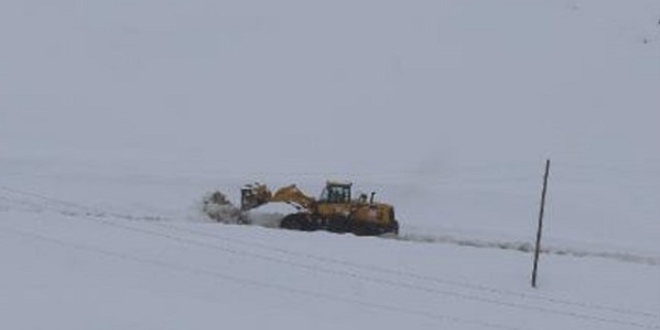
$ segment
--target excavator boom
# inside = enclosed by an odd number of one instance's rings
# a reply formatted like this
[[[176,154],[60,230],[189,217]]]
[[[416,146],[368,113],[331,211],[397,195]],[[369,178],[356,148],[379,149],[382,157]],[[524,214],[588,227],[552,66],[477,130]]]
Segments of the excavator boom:
[[[315,199],[305,194],[295,185],[291,185],[279,189],[274,193],[271,199],[272,202],[285,202],[291,204],[295,206],[299,209],[306,210],[312,210],[316,203]]]
[[[293,205],[300,210],[312,211],[316,204],[316,200],[302,192],[297,186],[293,184],[279,189],[274,194],[269,190],[266,185],[258,183],[247,185],[241,190],[241,209],[245,211],[262,205],[271,202],[284,202]]]

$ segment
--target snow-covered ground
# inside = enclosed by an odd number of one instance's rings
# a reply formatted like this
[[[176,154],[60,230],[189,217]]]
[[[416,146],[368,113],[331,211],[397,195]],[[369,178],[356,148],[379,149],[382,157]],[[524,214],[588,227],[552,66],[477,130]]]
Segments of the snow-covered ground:
[[[660,2],[655,0],[479,1],[264,1],[122,1],[102,2],[1,1],[0,5],[0,329],[206,329],[210,328],[433,329],[660,329],[660,28]],[[351,180],[358,191],[377,191],[377,198],[394,204],[402,228],[399,239],[296,232],[253,226],[220,225],[200,215],[199,202],[208,191],[222,190],[236,203],[241,185],[259,180],[273,187],[294,183],[310,194],[317,194],[327,179]],[[550,157],[552,164],[538,289],[529,288],[531,257],[544,160]]]

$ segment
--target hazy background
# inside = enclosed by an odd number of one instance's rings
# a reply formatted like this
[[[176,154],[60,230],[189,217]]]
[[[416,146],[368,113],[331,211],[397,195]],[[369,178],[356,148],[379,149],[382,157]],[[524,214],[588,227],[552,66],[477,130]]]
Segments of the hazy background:
[[[382,192],[382,198],[396,204],[403,226],[434,226],[449,230],[487,230],[528,238],[535,216],[543,162],[548,156],[554,160],[548,214],[560,238],[593,236],[593,241],[642,246],[657,251],[660,232],[660,26],[660,4],[656,1],[466,1],[330,1],[116,1],[92,2],[66,1],[3,1],[0,6],[0,170],[18,182],[50,175],[121,177],[130,182],[143,175],[192,183],[182,203],[195,201],[208,185],[234,189],[239,183],[257,179],[274,184],[298,182],[315,194],[325,178],[347,179]],[[109,203],[100,185],[96,196],[86,184],[84,196]]]

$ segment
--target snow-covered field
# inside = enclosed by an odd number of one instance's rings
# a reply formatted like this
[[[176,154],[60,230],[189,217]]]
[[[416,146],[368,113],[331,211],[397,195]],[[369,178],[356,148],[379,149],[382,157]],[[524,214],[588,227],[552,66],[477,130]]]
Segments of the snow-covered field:
[[[175,329],[260,328],[290,329],[660,329],[660,2],[655,0],[477,1],[219,1],[0,1],[0,329]],[[294,232],[256,226],[223,225],[207,220],[199,211],[201,198],[210,191],[221,190],[236,202],[241,185],[259,180],[273,187],[296,182],[307,193],[318,194],[326,179],[350,180],[358,190],[378,192],[377,198],[395,205],[402,232],[398,239]],[[544,159],[552,161],[538,289],[528,287]]]

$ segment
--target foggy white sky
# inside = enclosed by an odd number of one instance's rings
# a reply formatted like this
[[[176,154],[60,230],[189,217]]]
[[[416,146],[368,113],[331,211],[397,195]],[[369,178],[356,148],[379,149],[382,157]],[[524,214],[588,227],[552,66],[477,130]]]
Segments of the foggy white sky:
[[[403,9],[394,2],[342,1],[329,3],[240,1],[202,2],[195,6],[173,1],[56,2],[14,1],[0,3],[0,149],[3,154],[34,156],[65,153],[76,159],[114,158],[167,160],[195,158],[208,167],[239,169],[391,171],[415,169],[429,159],[439,159],[439,163],[537,162],[547,156],[579,163],[612,163],[626,167],[660,163],[660,60],[660,33],[651,9],[647,21],[630,22],[625,11],[604,7],[574,7],[562,2],[530,5],[511,0],[489,6],[463,1],[433,2],[413,1]],[[636,1],[631,7],[657,8],[655,1]],[[644,37],[654,40],[646,46],[640,42]]]

